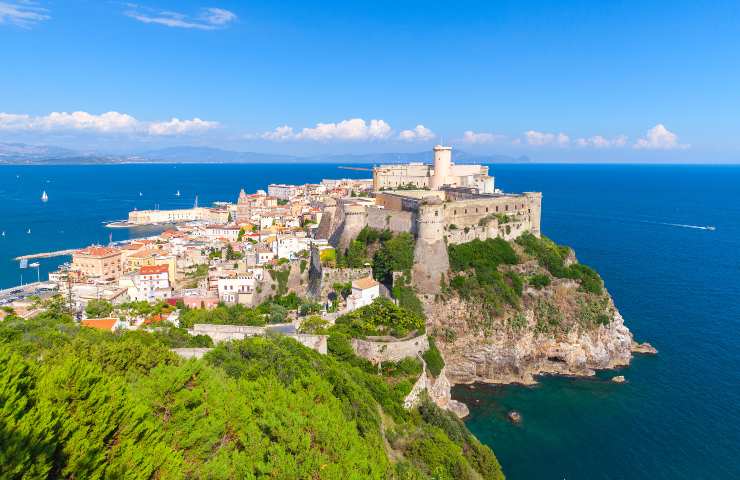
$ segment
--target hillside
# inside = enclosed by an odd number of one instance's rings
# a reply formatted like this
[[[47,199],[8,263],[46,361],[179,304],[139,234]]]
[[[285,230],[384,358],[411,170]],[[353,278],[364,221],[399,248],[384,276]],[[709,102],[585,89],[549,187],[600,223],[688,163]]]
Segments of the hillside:
[[[382,374],[355,356],[344,337],[332,336],[329,355],[323,356],[285,337],[256,338],[219,345],[202,359],[183,361],[168,349],[189,340],[174,328],[113,334],[77,327],[63,310],[62,302],[50,303],[47,312],[29,321],[10,316],[0,324],[0,470],[1,478],[169,478],[454,479],[503,479],[499,464],[490,449],[480,444],[454,416],[425,401],[411,412],[403,409],[400,401],[411,386],[399,380],[404,368],[418,375],[417,367],[385,365]]]

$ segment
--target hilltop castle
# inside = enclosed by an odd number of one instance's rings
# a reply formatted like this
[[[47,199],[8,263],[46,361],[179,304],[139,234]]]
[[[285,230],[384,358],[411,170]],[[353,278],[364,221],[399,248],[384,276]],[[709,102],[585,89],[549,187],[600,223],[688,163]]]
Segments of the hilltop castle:
[[[447,245],[492,238],[514,239],[526,231],[540,237],[541,192],[525,192],[521,194],[494,193],[492,177],[488,176],[488,167],[477,165],[454,165],[451,161],[451,148],[437,145],[434,149],[434,165],[415,164],[377,167],[373,171],[373,182],[376,187],[374,199],[345,198],[326,206],[317,234],[317,238],[327,238],[336,248],[345,249],[365,226],[397,232],[411,232],[416,239],[413,279],[421,293],[435,293],[439,291],[441,278],[449,268]],[[392,190],[401,186],[403,190]]]
[[[464,187],[474,188],[480,193],[494,193],[494,178],[488,175],[488,167],[479,165],[457,165],[452,162],[452,147],[438,145],[433,148],[434,154],[433,165],[418,163],[391,165],[384,165],[373,168],[373,187],[375,191],[413,188],[437,190],[443,186]]]

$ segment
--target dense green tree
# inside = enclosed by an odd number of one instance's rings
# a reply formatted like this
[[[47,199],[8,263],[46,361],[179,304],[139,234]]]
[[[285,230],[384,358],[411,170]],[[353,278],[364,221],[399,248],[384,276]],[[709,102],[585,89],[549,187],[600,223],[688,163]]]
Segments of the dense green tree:
[[[113,310],[113,305],[106,300],[91,299],[87,304],[85,308],[85,311],[89,319],[90,318],[101,318],[109,316]]]

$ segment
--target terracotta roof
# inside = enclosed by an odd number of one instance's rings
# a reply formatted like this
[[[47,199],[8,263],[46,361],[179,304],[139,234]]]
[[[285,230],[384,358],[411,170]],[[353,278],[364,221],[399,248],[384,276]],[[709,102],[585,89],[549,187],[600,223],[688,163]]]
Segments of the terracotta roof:
[[[117,254],[121,254],[119,250],[114,248],[97,246],[91,246],[84,249],[77,251],[76,254],[84,255],[94,257],[105,257]]]
[[[366,277],[352,282],[352,287],[364,290],[364,289],[368,289],[379,285],[379,283],[371,277]]]
[[[154,252],[151,250],[144,250],[140,251],[136,251],[135,253],[131,254],[129,258],[133,257],[138,258],[146,258],[150,257],[154,255]]]
[[[157,314],[151,316],[145,320],[144,320],[143,324],[145,325],[162,322],[164,320],[162,316],[163,315]]]
[[[169,271],[168,265],[156,265],[152,266],[142,266],[139,271],[139,274],[143,275],[148,274],[157,274],[164,273]]]
[[[117,318],[97,318],[95,319],[87,319],[81,321],[81,326],[93,328],[101,330],[112,331],[118,320]]]

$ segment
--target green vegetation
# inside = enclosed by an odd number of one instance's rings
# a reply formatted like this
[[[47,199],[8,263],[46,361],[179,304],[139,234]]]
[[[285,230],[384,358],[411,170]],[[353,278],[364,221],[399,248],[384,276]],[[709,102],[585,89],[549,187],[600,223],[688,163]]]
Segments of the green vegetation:
[[[546,269],[554,276],[560,278],[569,278],[579,281],[582,289],[587,292],[599,295],[603,292],[603,283],[598,274],[594,270],[587,266],[579,263],[574,263],[566,267],[565,260],[570,253],[570,248],[558,245],[546,237],[538,238],[529,233],[525,233],[518,238],[516,242],[523,247],[526,253],[535,257],[540,265]]]
[[[212,309],[195,308],[197,309],[186,308],[182,309],[180,315],[180,325],[185,328],[191,328],[196,324],[242,325],[255,326],[264,326],[267,322],[264,312],[260,312],[256,309],[237,304],[232,306],[221,304]]]
[[[299,333],[314,334],[326,334],[328,326],[329,326],[328,321],[317,315],[312,315],[306,319],[302,322],[299,329]]]
[[[507,304],[515,307],[519,307],[523,280],[514,272],[510,271],[505,274],[499,271],[499,265],[513,265],[518,263],[519,259],[510,244],[504,240],[498,238],[482,241],[477,239],[467,243],[456,245],[448,245],[448,252],[452,274],[449,286],[458,293],[461,298],[468,300],[473,299],[487,309],[497,314],[502,312],[503,307]]]
[[[286,294],[288,290],[288,286],[287,286],[290,273],[290,268],[283,268],[279,269],[270,269],[268,270],[272,279],[278,283],[277,291],[277,295],[281,296]]]
[[[368,264],[372,266],[374,278],[388,286],[392,283],[392,275],[394,271],[410,274],[413,265],[415,241],[413,235],[406,232],[394,234],[389,230],[378,230],[366,226],[361,230],[356,239],[352,241],[344,253],[337,258],[337,266],[348,268],[360,268]]]
[[[425,316],[422,303],[416,293],[412,286],[404,284],[403,285],[399,284],[394,286],[392,290],[392,294],[398,301],[399,306],[420,316],[423,317]]]
[[[550,333],[562,329],[565,318],[562,312],[552,303],[544,299],[540,299],[535,306],[535,315],[537,323],[534,330],[538,333]]]
[[[101,318],[108,317],[112,313],[113,309],[113,305],[109,301],[105,300],[93,299],[88,302],[85,308],[85,312],[88,318]]]
[[[551,281],[550,276],[546,274],[537,274],[532,276],[528,280],[528,284],[534,288],[541,289],[550,285]]]
[[[608,297],[601,297],[596,299],[590,298],[578,300],[578,321],[580,325],[586,328],[591,328],[609,324],[611,320],[613,312],[610,306]]]
[[[337,257],[336,250],[332,248],[328,248],[320,251],[319,257],[320,257],[321,264],[332,268],[336,266],[337,262]]]
[[[191,328],[195,324],[245,325],[250,326],[263,326],[267,324],[286,323],[289,311],[296,311],[303,315],[312,315],[320,312],[322,306],[310,300],[298,297],[293,291],[286,295],[272,297],[256,307],[248,307],[239,304],[231,305],[219,304],[215,309],[206,309],[200,308],[192,309],[181,305],[180,324],[185,328]]]
[[[40,478],[223,479],[236,478],[349,479],[497,479],[504,478],[493,453],[474,439],[461,422],[428,401],[411,413],[400,406],[419,367],[411,360],[385,366],[381,375],[355,357],[342,334],[332,335],[329,355],[323,356],[286,337],[274,336],[220,344],[203,359],[184,361],[170,352],[165,338],[176,339],[179,333],[135,331],[115,334],[77,327],[64,311],[63,302],[49,302],[49,311],[28,321],[14,318],[0,324],[0,478]]]
[[[359,337],[383,335],[391,335],[398,338],[403,337],[414,331],[421,333],[424,329],[425,321],[423,317],[411,311],[398,307],[392,302],[384,298],[377,298],[371,304],[353,311],[338,318],[332,331],[345,333],[353,337]]]
[[[422,356],[427,365],[427,367],[432,374],[436,377],[440,374],[444,366],[444,361],[441,354],[437,348],[433,338],[429,338],[429,349],[422,354]]]

